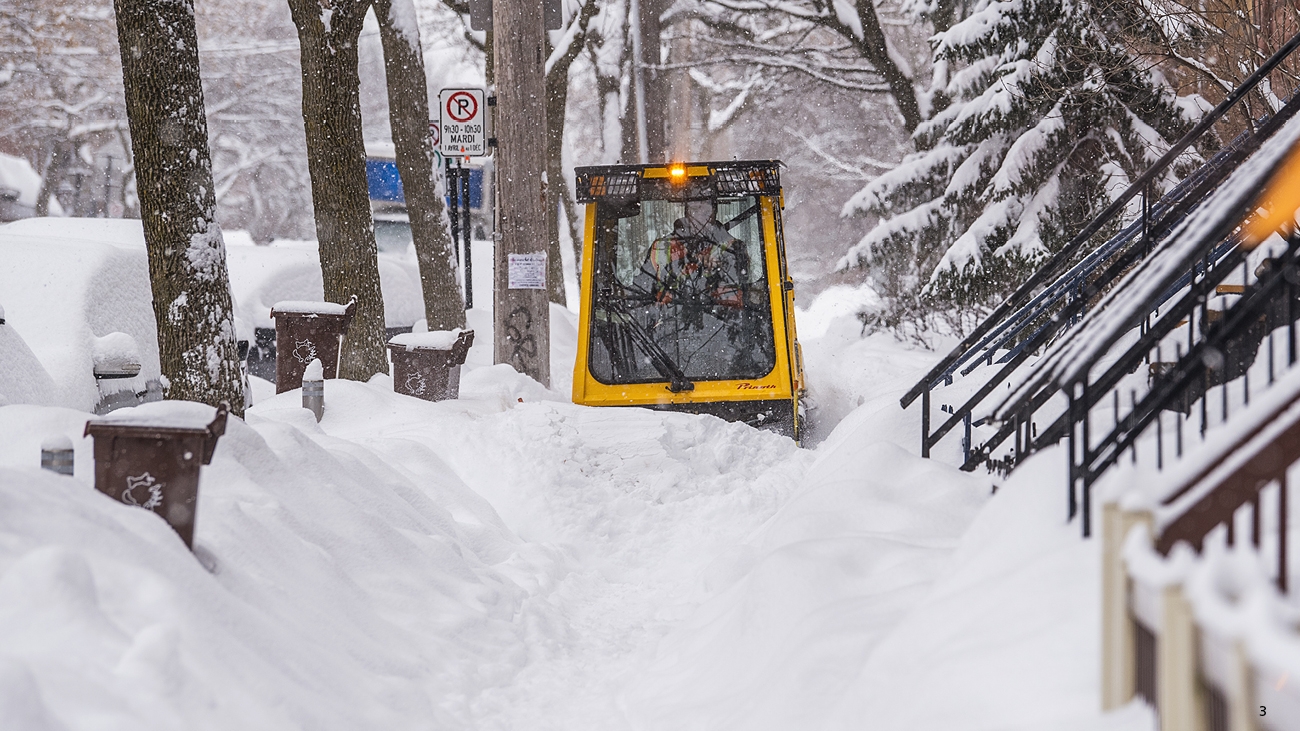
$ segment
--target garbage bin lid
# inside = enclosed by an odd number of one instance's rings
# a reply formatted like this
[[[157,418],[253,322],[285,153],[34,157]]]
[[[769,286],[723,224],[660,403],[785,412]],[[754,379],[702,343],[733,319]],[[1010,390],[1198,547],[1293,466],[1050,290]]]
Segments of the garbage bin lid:
[[[217,438],[224,434],[229,408],[224,402],[214,410],[210,406],[193,402],[163,401],[117,411],[110,416],[88,420],[83,436],[108,437],[117,436],[150,439],[167,438],[177,436],[206,436],[202,464],[210,462]]]
[[[272,306],[272,316],[289,313],[302,314],[343,315],[346,311],[346,306],[337,303],[308,301],[281,301]]]
[[[445,331],[434,331],[419,333],[404,333],[393,336],[389,341],[390,346],[403,347],[407,350],[425,349],[430,350],[452,350],[463,334],[470,331],[459,329]]]
[[[319,301],[298,301],[294,300],[277,302],[272,306],[271,313],[272,318],[282,314],[297,314],[318,315],[342,317],[350,317],[355,310],[357,300],[355,294],[347,304]]]
[[[137,376],[142,368],[139,349],[134,339],[126,333],[116,332],[95,339],[93,349],[93,372],[96,378],[123,378]]]
[[[48,436],[41,442],[41,451],[64,451],[73,449],[73,444],[70,438],[65,434],[60,433]]]

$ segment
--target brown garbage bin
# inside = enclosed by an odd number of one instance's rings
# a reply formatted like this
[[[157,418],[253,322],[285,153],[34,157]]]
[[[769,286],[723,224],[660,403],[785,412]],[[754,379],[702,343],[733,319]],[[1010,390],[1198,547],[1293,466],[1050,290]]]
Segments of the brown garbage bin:
[[[224,402],[216,411],[214,418],[206,425],[200,420],[162,417],[154,419],[141,415],[112,416],[87,422],[84,433],[94,437],[95,485],[97,490],[120,502],[149,509],[163,517],[192,549],[200,467],[210,463],[219,437],[224,434],[229,407]]]
[[[276,323],[276,391],[280,393],[300,388],[304,371],[313,359],[320,359],[324,368],[324,378],[336,379],[342,342],[356,309],[355,295],[347,305],[325,302],[288,301],[275,303],[270,312]]]
[[[460,369],[472,345],[474,334],[472,330],[400,334],[394,337],[388,343],[393,365],[394,392],[432,401],[458,398]]]

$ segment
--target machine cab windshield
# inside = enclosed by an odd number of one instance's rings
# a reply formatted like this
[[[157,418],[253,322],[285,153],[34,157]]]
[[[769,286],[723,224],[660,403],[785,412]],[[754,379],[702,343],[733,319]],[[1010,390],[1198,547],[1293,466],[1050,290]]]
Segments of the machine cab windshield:
[[[607,385],[668,381],[682,388],[695,381],[761,378],[773,370],[776,359],[759,200],[752,195],[718,199],[699,189],[690,197],[673,201],[665,196],[643,198],[638,205],[598,205],[590,366],[593,377]]]

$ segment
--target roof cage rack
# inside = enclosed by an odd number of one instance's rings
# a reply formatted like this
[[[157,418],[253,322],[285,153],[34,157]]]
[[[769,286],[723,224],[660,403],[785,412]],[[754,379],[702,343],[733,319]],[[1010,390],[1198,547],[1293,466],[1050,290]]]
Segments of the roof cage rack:
[[[777,195],[780,191],[780,160],[761,160],[757,161],[719,161],[682,163],[688,168],[706,167],[714,192],[721,197],[745,195]],[[575,168],[575,184],[577,201],[584,204],[607,200],[640,199],[647,170],[662,170],[670,165],[664,163],[583,167]],[[693,179],[704,177],[693,175]]]
[[[591,203],[603,198],[635,199],[639,197],[639,183],[642,176],[640,170],[625,170],[621,171],[608,169],[579,168],[575,172],[578,203]]]
[[[729,167],[718,167],[714,169],[715,185],[718,195],[773,194],[779,191],[780,185],[778,163],[770,162],[757,165],[752,165]]]

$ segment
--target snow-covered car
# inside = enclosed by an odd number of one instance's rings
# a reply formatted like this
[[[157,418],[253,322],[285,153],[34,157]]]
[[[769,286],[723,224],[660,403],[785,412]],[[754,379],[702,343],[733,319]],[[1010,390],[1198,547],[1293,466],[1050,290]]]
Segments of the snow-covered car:
[[[146,254],[139,220],[111,219],[29,218],[0,226],[0,303],[6,310],[6,337],[16,343],[20,338],[35,359],[25,359],[23,368],[0,375],[0,403],[37,403],[91,411],[109,394],[126,392],[145,394],[150,381],[157,383],[160,376],[157,338]],[[124,347],[125,337],[134,342],[138,369],[135,376],[97,380],[94,371],[97,354],[101,361]]]

